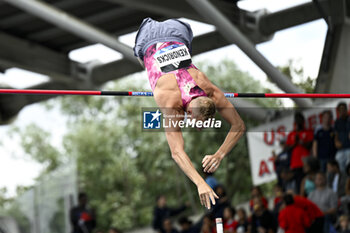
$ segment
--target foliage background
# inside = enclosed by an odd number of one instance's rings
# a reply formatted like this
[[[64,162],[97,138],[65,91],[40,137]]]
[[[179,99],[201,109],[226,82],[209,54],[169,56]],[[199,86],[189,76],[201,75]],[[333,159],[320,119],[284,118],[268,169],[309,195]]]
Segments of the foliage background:
[[[98,221],[98,227],[104,229],[113,226],[126,230],[150,224],[156,196],[163,194],[167,196],[169,205],[178,205],[187,201],[192,203],[192,213],[205,211],[199,206],[196,188],[179,169],[171,158],[168,146],[163,133],[141,133],[141,125],[142,107],[156,107],[153,98],[142,97],[138,98],[118,97],[67,96],[54,99],[44,104],[47,108],[60,105],[61,113],[68,118],[67,127],[67,133],[62,140],[62,145],[58,147],[53,146],[51,134],[37,125],[30,125],[23,129],[12,129],[11,133],[20,136],[23,149],[33,159],[45,165],[42,176],[53,171],[71,159],[76,159],[78,166],[79,190],[86,192],[89,197],[91,206],[96,210]],[[223,161],[215,176],[226,188],[233,205],[247,200],[252,186],[246,138],[243,137],[228,156]],[[199,68],[206,73],[210,80],[218,86],[230,91],[249,92],[272,92],[264,84],[256,80],[247,73],[239,70],[235,63],[229,60],[224,60],[214,65],[208,61],[196,63]],[[185,132],[184,136],[185,140],[185,149],[195,166],[199,171],[202,158],[207,154],[213,154],[224,140],[226,132],[207,132],[203,133]],[[145,73],[139,73],[108,84],[104,89],[121,90],[150,90]],[[278,107],[283,105],[278,99],[255,99],[255,103],[262,107]],[[13,201],[4,197],[5,190],[0,190],[0,208],[14,213],[14,208],[8,208],[7,204]],[[294,74],[300,75],[302,71],[297,71],[291,63],[281,69],[284,73],[290,76]],[[258,123],[242,115],[248,129]],[[305,80],[299,83],[311,91],[313,84]],[[266,185],[265,190],[271,190],[271,185]]]

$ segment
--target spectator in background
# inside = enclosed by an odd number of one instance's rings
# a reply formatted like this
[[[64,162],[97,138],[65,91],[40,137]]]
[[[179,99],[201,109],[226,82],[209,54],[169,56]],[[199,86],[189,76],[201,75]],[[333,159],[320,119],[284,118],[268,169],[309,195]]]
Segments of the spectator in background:
[[[275,151],[272,152],[272,155],[274,159],[275,169],[279,185],[282,185],[282,181],[281,174],[282,170],[290,167],[290,150],[288,150],[288,146],[286,144],[286,139],[284,138],[280,140],[280,142],[281,152],[276,155]]]
[[[345,189],[346,195],[350,196],[350,164],[348,164],[346,168],[347,179],[346,183],[346,187]]]
[[[260,198],[265,209],[266,208],[267,210],[268,206],[268,202],[266,198],[264,196],[260,187],[258,186],[256,186],[252,188],[251,193],[250,205],[250,209],[252,212],[254,205],[254,199],[256,198]]]
[[[348,216],[344,215],[343,215],[339,217],[338,225],[336,229],[338,233],[350,233],[349,222]]]
[[[269,233],[273,233],[277,231],[277,224],[273,215],[264,205],[262,199],[259,197],[254,197],[253,202],[254,203],[253,212],[251,223],[251,233],[259,233],[264,232]]]
[[[345,167],[349,164],[350,158],[350,141],[349,137],[350,131],[350,126],[346,103],[342,102],[338,104],[337,108],[338,118],[335,122],[334,126],[335,134],[335,145],[337,149],[336,158],[340,166],[340,171],[345,172]]]
[[[341,205],[340,204],[340,209],[343,214],[350,214],[350,164],[348,164],[346,168],[347,178],[347,179],[345,187],[345,196],[340,199]]]
[[[332,160],[327,163],[327,183],[329,188],[330,188],[337,194],[338,198],[345,196],[345,192],[346,184],[347,177],[345,173],[341,173],[340,170],[338,162],[336,160]]]
[[[294,195],[293,197],[294,201],[294,205],[302,209],[306,212],[306,216],[310,219],[307,220],[309,221],[311,225],[307,230],[308,233],[319,233],[323,232],[324,226],[324,215],[317,205],[312,202],[306,198],[301,196]]]
[[[163,225],[161,232],[162,233],[178,233],[178,232],[173,226],[172,222],[170,218],[164,218],[163,222],[162,226]]]
[[[315,177],[317,172],[319,172],[320,166],[319,162],[315,157],[307,156],[309,157],[304,157],[303,160],[304,165],[303,168],[304,173],[306,174],[302,181],[300,189],[300,195],[303,196],[307,197],[311,192],[315,190],[316,186],[315,185]]]
[[[213,175],[215,173],[210,173],[204,172],[205,183],[206,182],[214,191],[215,189],[218,184],[217,180],[216,179]]]
[[[213,216],[209,213],[210,214],[206,214],[203,218],[203,222],[200,233],[216,233],[216,224],[215,224]]]
[[[275,195],[274,202],[273,213],[275,217],[276,221],[278,221],[278,217],[280,209],[283,203],[283,195],[284,195],[282,187],[277,184],[274,187],[274,191]]]
[[[337,197],[336,193],[333,192],[332,189],[328,188],[326,184],[326,178],[324,174],[325,173],[320,172],[316,174],[315,182],[316,186],[316,190],[310,193],[309,197],[308,198],[318,206],[325,216],[324,228],[324,232],[328,232],[333,221],[334,221],[337,209]]]
[[[96,226],[96,220],[94,212],[92,209],[88,208],[88,198],[86,193],[79,193],[78,198],[78,206],[74,207],[70,210],[70,220],[72,225],[73,233],[89,233],[93,232],[93,231]]]
[[[283,197],[283,190],[282,186],[281,186],[277,184],[276,184],[274,188],[273,189],[273,190],[275,194],[275,198],[273,200],[273,207],[275,208],[279,208],[278,205],[279,207],[282,203]]]
[[[118,229],[113,227],[109,229],[108,233],[121,233],[123,232]]]
[[[310,220],[305,211],[301,208],[294,204],[294,199],[292,195],[290,194],[286,194],[283,198],[283,200],[284,208],[280,211],[278,220],[280,228],[284,229],[285,233],[305,233],[307,228],[309,228],[311,224]]]
[[[304,176],[303,169],[303,165],[302,158],[310,155],[310,149],[312,144],[313,138],[313,131],[305,129],[305,119],[302,113],[297,112],[294,117],[294,130],[288,134],[286,143],[288,147],[291,151],[291,158],[290,167],[294,174],[294,178],[296,182],[297,193],[301,192],[299,191],[302,180]]]
[[[283,190],[288,191],[292,191],[293,193],[297,193],[296,181],[294,179],[294,175],[293,171],[289,168],[284,168],[281,173],[282,182],[282,186]]]
[[[274,195],[275,193],[274,202],[274,208],[278,207],[281,203],[282,205],[283,195],[284,195],[282,186],[281,186],[277,184],[274,187]]]
[[[192,227],[192,221],[190,221],[187,217],[183,217],[179,219],[179,223],[180,227],[181,228],[180,233],[192,233],[191,229]]]
[[[248,230],[248,224],[249,226],[247,215],[245,209],[241,208],[240,207],[237,211],[238,220],[236,221],[237,223],[235,224],[236,228],[235,229],[235,233],[246,233]]]
[[[327,164],[327,162],[334,159],[335,157],[336,150],[334,142],[335,142],[335,132],[332,126],[333,116],[332,117],[332,112],[328,110],[327,110],[322,113],[321,124],[322,125],[315,130],[313,145],[312,148],[313,155],[320,161],[321,170],[322,172],[326,172]]]
[[[178,215],[186,209],[186,206],[184,205],[178,208],[169,208],[166,203],[166,197],[163,195],[159,195],[156,200],[157,202],[156,206],[154,209],[153,223],[152,224],[154,230],[158,231],[162,231],[163,229],[163,223],[164,219],[174,216]]]
[[[237,222],[233,220],[235,220],[236,211],[234,207],[228,206],[226,208],[225,206],[223,217],[224,215],[223,221],[223,225],[224,233],[234,233],[234,230],[235,232]]]
[[[180,233],[199,233],[202,225],[202,221],[199,222],[194,225],[193,226],[191,219],[190,221],[187,217],[183,217],[179,219],[179,224],[181,228],[181,229]]]
[[[230,206],[230,203],[229,203],[225,188],[223,185],[217,185],[215,189],[215,193],[217,194],[219,198],[216,202],[216,205],[213,206],[212,209],[211,213],[214,219],[215,218],[223,218],[224,209],[228,206]]]

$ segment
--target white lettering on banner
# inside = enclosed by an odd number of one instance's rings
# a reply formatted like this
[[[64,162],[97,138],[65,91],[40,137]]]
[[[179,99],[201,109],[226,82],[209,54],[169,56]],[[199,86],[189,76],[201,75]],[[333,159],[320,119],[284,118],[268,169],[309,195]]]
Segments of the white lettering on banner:
[[[251,171],[254,185],[258,185],[272,181],[276,179],[274,164],[272,156],[272,151],[280,152],[279,143],[280,140],[288,135],[293,129],[293,116],[291,115],[282,119],[250,129],[247,133],[249,154],[250,159]],[[336,113],[335,109],[339,101],[346,102],[350,108],[350,101],[342,99],[341,100],[328,102],[322,105],[317,106],[313,109],[308,110],[303,112],[305,119],[307,129],[314,129],[321,123],[321,113],[327,109],[332,110],[333,115],[333,119],[336,119]]]

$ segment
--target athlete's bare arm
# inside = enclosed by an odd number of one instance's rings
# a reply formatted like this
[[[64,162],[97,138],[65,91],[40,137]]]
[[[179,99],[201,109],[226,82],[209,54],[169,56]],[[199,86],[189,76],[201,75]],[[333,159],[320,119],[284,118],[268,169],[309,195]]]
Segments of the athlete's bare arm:
[[[208,155],[204,157],[202,162],[203,166],[205,172],[214,172],[217,168],[223,158],[230,152],[237,142],[245,132],[245,126],[243,121],[237,112],[234,107],[227,99],[224,94],[220,89],[210,82],[208,78],[204,73],[199,71],[195,69],[190,69],[189,72],[197,84],[207,95],[207,96],[213,100],[217,109],[220,114],[231,126],[230,130],[227,135],[223,143],[214,155]],[[215,164],[215,166],[212,165]]]
[[[181,130],[178,126],[172,126],[169,128],[165,128],[166,137],[171,151],[172,157],[185,174],[191,179],[193,183],[197,186],[201,204],[205,206],[209,209],[211,206],[211,201],[215,205],[215,199],[214,197],[218,198],[214,192],[206,183],[194,167],[190,159],[184,150],[184,141]],[[175,77],[165,75],[158,80],[157,85],[154,91],[154,97],[163,114],[166,120],[171,116],[176,116],[171,118],[172,121],[176,121],[183,120],[184,111],[183,111],[180,91],[178,90],[176,81]],[[176,86],[173,86],[173,81]]]

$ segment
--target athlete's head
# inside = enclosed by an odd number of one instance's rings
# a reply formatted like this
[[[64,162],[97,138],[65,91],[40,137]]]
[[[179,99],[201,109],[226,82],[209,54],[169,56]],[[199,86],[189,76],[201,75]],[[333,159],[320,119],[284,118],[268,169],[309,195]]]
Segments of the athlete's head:
[[[204,121],[215,116],[216,108],[213,100],[207,97],[200,97],[193,99],[189,104],[187,109],[187,113],[191,116],[192,119],[200,120]]]

